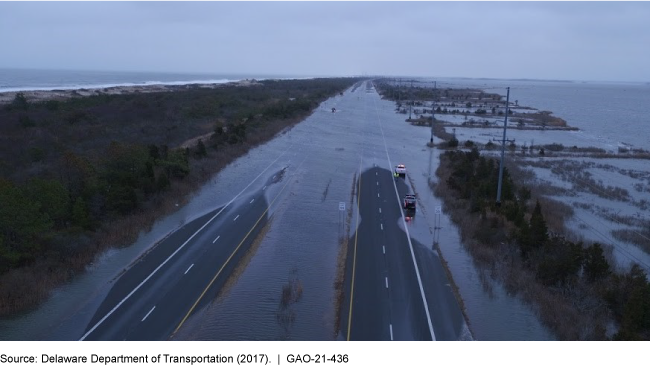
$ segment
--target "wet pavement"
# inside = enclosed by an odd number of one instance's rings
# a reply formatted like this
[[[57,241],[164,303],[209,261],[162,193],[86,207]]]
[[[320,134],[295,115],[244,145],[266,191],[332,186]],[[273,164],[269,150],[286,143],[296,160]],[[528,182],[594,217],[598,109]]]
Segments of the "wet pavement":
[[[438,252],[442,252],[459,293],[470,326],[456,319],[447,339],[548,339],[552,338],[536,318],[532,310],[477,271],[460,243],[457,231],[443,212],[436,213],[441,203],[429,192],[428,181],[434,178],[438,151],[426,148],[430,133],[428,129],[413,127],[404,122],[404,116],[394,113],[394,103],[382,100],[369,84],[326,101],[307,119],[268,143],[255,148],[219,173],[197,193],[177,212],[159,221],[150,232],[142,233],[137,242],[127,249],[114,250],[99,258],[88,273],[57,291],[51,300],[35,312],[3,322],[3,339],[73,339],[104,313],[110,305],[101,306],[105,299],[114,302],[111,298],[117,287],[122,271],[169,233],[228,204],[238,192],[244,190],[232,204],[233,211],[246,204],[258,193],[266,203],[276,199],[265,214],[267,220],[231,269],[231,274],[204,296],[175,335],[173,339],[228,340],[325,340],[340,339],[335,281],[338,257],[343,239],[355,233],[358,222],[347,220],[356,214],[353,197],[355,180],[361,175],[376,166],[389,170],[390,164],[405,163],[410,172],[405,182],[418,196],[418,211],[415,218],[407,223],[427,296],[435,296],[427,284],[427,277],[442,276],[442,271],[426,264],[438,259]],[[284,171],[281,184],[265,185],[279,171]],[[443,307],[437,307],[439,317],[448,315]],[[434,328],[445,326],[434,322]],[[157,308],[148,315],[156,316]]]

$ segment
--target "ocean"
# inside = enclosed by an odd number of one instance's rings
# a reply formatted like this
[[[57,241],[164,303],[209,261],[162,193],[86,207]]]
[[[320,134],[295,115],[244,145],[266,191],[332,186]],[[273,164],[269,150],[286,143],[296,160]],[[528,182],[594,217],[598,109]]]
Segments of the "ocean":
[[[647,111],[647,107],[650,103],[650,84],[642,82],[632,83],[565,81],[465,79],[444,78],[437,80],[437,88],[456,87],[476,88],[506,96],[506,87],[510,87],[510,102],[518,101],[519,105],[528,106],[542,110],[551,111],[553,115],[565,119],[569,126],[580,128],[578,135],[583,139],[589,141],[591,145],[609,150],[616,150],[620,147],[650,149],[650,134],[647,130],[650,125],[650,115]]]
[[[256,74],[220,74],[198,73],[170,73],[136,72],[98,71],[45,70],[15,69],[0,69],[0,92],[9,92],[33,90],[68,90],[86,88],[102,88],[120,86],[165,85],[176,85],[232,82],[247,79],[254,79],[258,80],[266,79],[304,78],[306,76]]]

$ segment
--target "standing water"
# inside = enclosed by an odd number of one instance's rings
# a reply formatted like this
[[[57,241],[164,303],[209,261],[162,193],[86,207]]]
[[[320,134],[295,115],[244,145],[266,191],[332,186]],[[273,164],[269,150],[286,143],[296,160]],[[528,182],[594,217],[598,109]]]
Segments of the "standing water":
[[[481,340],[508,339],[552,339],[551,335],[539,322],[532,311],[517,298],[509,296],[502,288],[474,268],[471,260],[459,242],[458,233],[444,213],[437,217],[434,210],[440,203],[429,191],[428,182],[437,166],[437,158],[425,147],[429,134],[428,130],[409,126],[394,110],[394,103],[381,100],[374,90],[361,87],[326,101],[306,120],[273,140],[252,150],[217,174],[177,212],[158,221],[149,232],[143,232],[133,246],[112,250],[97,259],[88,272],[56,291],[49,301],[33,312],[2,321],[2,339],[77,339],[76,334],[85,327],[111,286],[112,279],[154,243],[182,225],[222,206],[268,167],[268,175],[286,167],[283,179],[287,189],[266,189],[267,201],[273,202],[269,212],[269,223],[221,291],[210,303],[193,314],[177,334],[176,339],[238,340],[330,340],[336,338],[336,316],[334,280],[342,236],[355,233],[345,231],[339,207],[342,202],[349,211],[353,184],[360,173],[376,164],[389,168],[386,156],[374,152],[384,148],[384,134],[392,162],[406,162],[412,176],[411,185],[423,199],[421,214],[413,223],[412,235],[423,244],[415,250],[420,254],[435,253],[432,228],[441,217],[438,244],[458,287],[474,338]],[[283,303],[283,291],[287,286],[299,289],[299,296],[291,303]],[[249,188],[258,189],[269,176],[263,176]]]

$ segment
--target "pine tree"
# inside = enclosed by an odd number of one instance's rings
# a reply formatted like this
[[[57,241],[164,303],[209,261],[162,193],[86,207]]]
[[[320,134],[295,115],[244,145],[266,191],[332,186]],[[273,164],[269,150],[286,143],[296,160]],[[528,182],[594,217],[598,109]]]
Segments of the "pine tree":
[[[18,92],[15,96],[13,101],[11,105],[16,108],[18,109],[27,110],[29,105],[29,104],[23,92]]]
[[[544,218],[542,214],[540,204],[538,199],[537,201],[534,210],[530,219],[530,236],[531,242],[530,242],[533,247],[538,247],[543,245],[548,239],[548,230]]]
[[[72,212],[72,220],[73,224],[84,229],[88,229],[90,225],[90,220],[87,209],[86,205],[82,197],[78,197],[73,205]]]
[[[594,281],[603,277],[607,276],[610,272],[610,268],[608,263],[603,254],[603,249],[599,243],[594,243],[596,244],[590,246],[585,249],[585,258],[584,269],[588,279]]]
[[[207,151],[205,145],[202,140],[203,139],[199,139],[197,146],[197,151],[196,153],[197,157],[201,158],[207,156]]]
[[[162,172],[164,173],[159,174],[156,184],[156,188],[158,192],[166,190],[170,185],[170,181],[166,173]]]
[[[51,179],[32,179],[23,190],[27,198],[32,201],[39,203],[41,212],[47,214],[57,227],[62,227],[70,217],[70,200],[68,192],[60,181]]]

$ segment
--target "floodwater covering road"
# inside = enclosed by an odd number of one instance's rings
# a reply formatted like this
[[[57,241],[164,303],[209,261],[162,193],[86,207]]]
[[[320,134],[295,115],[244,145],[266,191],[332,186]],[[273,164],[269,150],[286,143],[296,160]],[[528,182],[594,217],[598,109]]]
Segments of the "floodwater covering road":
[[[425,292],[434,329],[441,339],[551,339],[550,335],[526,305],[507,295],[499,285],[477,271],[459,242],[458,233],[444,214],[436,209],[440,204],[427,187],[438,163],[434,152],[425,146],[429,138],[428,130],[411,126],[403,121],[404,116],[394,113],[394,103],[382,100],[369,82],[325,102],[307,119],[268,143],[253,149],[214,177],[177,212],[161,220],[129,248],[111,251],[97,260],[88,273],[57,291],[50,301],[34,312],[3,321],[2,339],[80,339],[105,317],[93,332],[101,339],[154,339],[172,334],[175,340],[321,340],[344,339],[347,328],[339,325],[336,288],[337,262],[343,242],[354,236],[356,229],[368,221],[353,219],[358,214],[353,194],[357,178],[379,167],[386,173],[390,163],[405,163],[409,172],[402,188],[418,194],[418,213],[407,223],[423,286],[410,281],[401,288],[412,298],[421,297],[420,290]],[[419,314],[394,315],[394,328],[424,327],[425,331],[395,330],[396,339],[431,339],[413,334],[429,332],[423,303]],[[187,240],[186,245],[144,284],[144,263],[154,269],[166,260],[162,250],[173,252]],[[121,311],[130,312],[135,320],[114,320],[126,324],[126,330],[101,330]],[[442,252],[455,282],[444,283],[442,266],[429,265],[440,261],[438,252]],[[449,303],[454,284],[462,301],[451,314],[440,302]],[[403,222],[392,219],[385,224],[406,239]],[[150,320],[167,321],[164,326],[143,331],[140,327]],[[414,268],[401,263],[389,264],[401,271],[415,276]],[[224,260],[242,241],[244,247],[230,263]],[[154,243],[166,237],[155,250],[142,257]],[[136,294],[126,297],[136,289],[139,305],[130,305]],[[195,233],[224,207],[222,214]],[[176,308],[173,314],[164,314],[164,308]],[[373,304],[380,307],[397,305],[382,302]],[[465,309],[467,321],[461,316],[460,307]],[[134,273],[122,271],[130,266]]]

